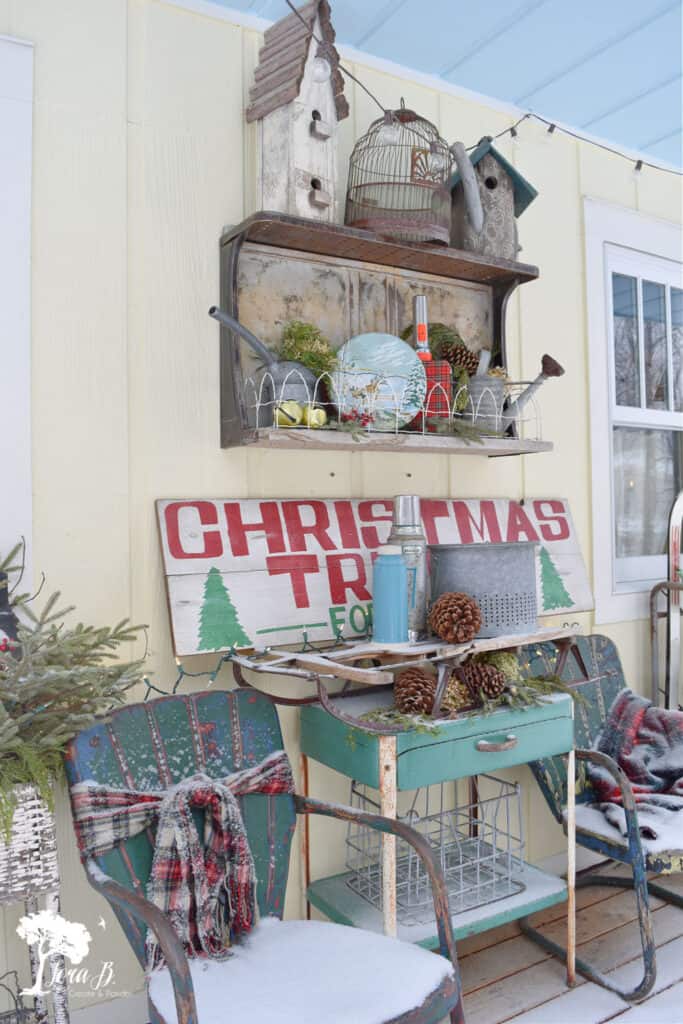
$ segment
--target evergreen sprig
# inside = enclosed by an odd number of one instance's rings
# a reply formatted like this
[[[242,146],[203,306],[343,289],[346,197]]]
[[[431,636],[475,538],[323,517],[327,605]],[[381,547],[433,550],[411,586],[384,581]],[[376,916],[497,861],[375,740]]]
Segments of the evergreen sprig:
[[[125,692],[142,679],[144,657],[131,661],[118,661],[122,646],[136,642],[146,627],[133,625],[126,618],[112,627],[94,627],[79,623],[71,627],[64,621],[74,608],[61,606],[59,591],[50,595],[39,613],[35,612],[29,595],[12,596],[11,604],[19,620],[16,643],[4,642],[0,647],[0,827],[8,840],[16,801],[14,786],[23,783],[33,784],[50,808],[53,802],[52,781],[61,771],[63,750],[72,736],[125,702]],[[21,573],[21,563],[16,562],[20,547],[0,562],[0,570]]]

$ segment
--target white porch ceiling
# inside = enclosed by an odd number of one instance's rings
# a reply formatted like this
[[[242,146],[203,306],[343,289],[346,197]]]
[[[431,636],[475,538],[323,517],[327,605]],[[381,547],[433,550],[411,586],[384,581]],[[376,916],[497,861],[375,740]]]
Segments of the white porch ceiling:
[[[682,0],[466,0],[331,0],[338,42],[462,86],[562,122],[580,131],[680,167],[683,163],[682,44]],[[222,5],[274,22],[289,12],[285,0],[218,0]]]

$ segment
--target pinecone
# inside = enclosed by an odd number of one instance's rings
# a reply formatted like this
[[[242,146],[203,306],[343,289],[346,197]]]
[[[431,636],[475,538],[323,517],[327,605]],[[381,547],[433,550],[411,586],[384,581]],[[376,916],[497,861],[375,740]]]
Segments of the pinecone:
[[[394,681],[394,702],[399,711],[404,714],[428,715],[432,713],[436,688],[436,679],[433,674],[417,666],[404,669]]]
[[[463,593],[443,593],[432,605],[429,615],[429,625],[432,631],[443,640],[449,643],[464,643],[474,638],[480,629],[482,622],[480,609],[476,601],[471,597]]]
[[[442,703],[442,710],[450,712],[451,716],[455,717],[457,714],[472,710],[480,704],[480,699],[474,700],[465,682],[458,678],[457,674],[453,672],[448,682]]]
[[[505,674],[491,664],[470,661],[459,669],[459,674],[473,700],[480,702],[482,697],[492,700],[500,696],[505,688],[506,683]]]
[[[441,357],[449,362],[454,372],[463,369],[471,376],[475,374],[478,368],[479,362],[479,353],[472,351],[463,344],[456,344],[444,343],[441,347]]]

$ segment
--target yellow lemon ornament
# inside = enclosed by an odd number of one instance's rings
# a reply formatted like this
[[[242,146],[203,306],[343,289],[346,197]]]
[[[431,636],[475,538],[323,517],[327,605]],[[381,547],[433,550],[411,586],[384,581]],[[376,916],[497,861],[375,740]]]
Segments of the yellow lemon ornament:
[[[324,409],[308,404],[303,411],[303,422],[307,427],[315,429],[323,427],[327,422],[327,415]]]
[[[285,401],[280,403],[275,407],[274,414],[274,421],[276,426],[288,428],[295,427],[300,425],[304,416],[304,409],[299,403],[292,401]]]

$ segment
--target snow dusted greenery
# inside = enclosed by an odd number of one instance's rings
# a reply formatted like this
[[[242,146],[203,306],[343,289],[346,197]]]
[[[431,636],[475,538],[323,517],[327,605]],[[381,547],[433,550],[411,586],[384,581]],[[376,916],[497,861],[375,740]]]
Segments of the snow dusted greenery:
[[[11,605],[19,620],[16,642],[5,642],[0,649],[0,841],[9,839],[16,800],[14,786],[27,782],[35,786],[51,809],[53,802],[52,781],[62,770],[62,755],[68,741],[77,733],[124,702],[126,690],[141,680],[144,660],[117,661],[121,648],[138,640],[144,627],[131,625],[126,619],[110,628],[66,624],[65,619],[73,611],[73,607],[60,607],[60,595],[57,591],[46,599],[40,613],[34,610],[35,600],[29,595],[16,593],[22,570],[22,545],[18,545],[0,564],[0,572],[7,572]]]
[[[22,995],[39,997],[45,994],[43,987],[45,968],[50,957],[56,954],[63,955],[76,965],[82,962],[89,952],[91,936],[86,927],[78,922],[70,922],[54,911],[45,909],[28,915],[21,918],[16,930],[19,936],[30,946],[37,945],[38,967],[32,988],[22,990]]]
[[[189,961],[200,1024],[225,1024],[229,1020],[255,1024],[380,1024],[416,1007],[454,971],[450,961],[421,947],[360,929],[320,921],[286,921],[267,916],[256,926],[242,943],[233,947],[232,956],[223,961],[196,959]],[[178,1024],[171,980],[167,967],[151,972],[149,991],[153,1003],[167,1024]]]

